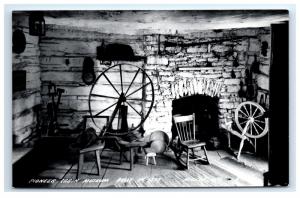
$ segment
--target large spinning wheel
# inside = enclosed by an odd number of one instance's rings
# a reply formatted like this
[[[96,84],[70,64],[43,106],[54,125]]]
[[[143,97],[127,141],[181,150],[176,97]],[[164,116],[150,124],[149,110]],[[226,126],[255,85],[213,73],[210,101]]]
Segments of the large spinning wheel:
[[[268,120],[265,116],[265,110],[259,104],[249,101],[245,101],[247,102],[244,102],[239,105],[238,106],[235,111],[235,121],[240,131],[244,130],[247,125],[248,129],[249,130],[245,130],[245,135],[250,138],[260,138],[264,136],[268,131]]]
[[[145,71],[145,70],[138,66],[127,64],[117,64],[110,67],[105,70],[97,77],[92,86],[89,96],[89,112],[93,122],[102,132],[103,136],[105,132],[111,135],[123,135],[131,132],[137,129],[139,129],[147,118],[153,106],[154,100],[154,89],[152,81]],[[104,128],[97,122],[95,117],[110,117]]]

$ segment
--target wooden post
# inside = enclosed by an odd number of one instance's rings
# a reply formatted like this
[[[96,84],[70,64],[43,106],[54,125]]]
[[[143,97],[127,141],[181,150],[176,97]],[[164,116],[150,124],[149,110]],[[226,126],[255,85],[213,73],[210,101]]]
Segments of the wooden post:
[[[98,172],[99,177],[101,173],[101,171],[100,173],[101,167],[100,154],[100,150],[96,150],[95,153],[97,162]]]
[[[133,147],[131,147],[130,150],[130,170],[132,170],[133,166],[133,159],[134,161],[133,156]]]
[[[142,114],[141,119],[143,120],[145,116],[144,114],[145,108],[145,102],[142,102],[142,109],[141,116]],[[142,100],[146,100],[146,90],[144,87],[142,90]],[[142,79],[142,85],[143,87],[146,83],[146,76],[144,72],[143,72]],[[145,64],[143,64],[142,67],[143,70],[145,69]],[[143,127],[143,125],[140,126]]]
[[[84,159],[84,154],[80,154],[79,156],[79,160],[77,174],[77,179],[80,177],[81,171],[83,167]]]
[[[187,169],[189,169],[189,149],[187,147]]]

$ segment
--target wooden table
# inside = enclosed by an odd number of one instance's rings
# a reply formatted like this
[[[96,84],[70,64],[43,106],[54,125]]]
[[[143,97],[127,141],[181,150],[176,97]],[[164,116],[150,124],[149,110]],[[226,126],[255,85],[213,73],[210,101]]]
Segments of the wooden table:
[[[141,148],[147,145],[147,142],[143,141],[140,141],[138,140],[130,142],[122,140],[119,140],[118,142],[121,147],[121,150],[125,149],[124,150],[126,151],[127,149],[130,153],[130,170],[134,169],[133,168],[134,158],[134,149],[137,148]],[[121,151],[120,156],[121,159],[123,154],[123,153]],[[120,160],[121,162],[123,161],[121,160]]]

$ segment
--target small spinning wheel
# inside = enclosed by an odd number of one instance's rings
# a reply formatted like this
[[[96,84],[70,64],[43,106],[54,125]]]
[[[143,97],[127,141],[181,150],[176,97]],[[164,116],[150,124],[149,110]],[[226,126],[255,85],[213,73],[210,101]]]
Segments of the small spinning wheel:
[[[260,138],[264,136],[268,131],[268,120],[265,116],[265,110],[259,104],[249,101],[245,101],[247,102],[244,102],[239,105],[238,106],[235,111],[235,120],[236,124],[240,131],[244,130],[247,125],[248,129],[249,130],[245,130],[245,135],[250,138]]]
[[[238,105],[238,106],[235,111],[235,121],[237,126],[239,130],[239,132],[232,129],[232,121],[230,122],[225,121],[225,123],[223,126],[227,131],[241,139],[238,153],[236,157],[237,157],[238,160],[240,156],[243,148],[244,142],[246,140],[248,140],[250,144],[254,146],[254,148],[257,148],[253,144],[250,138],[253,138],[255,140],[262,137],[267,134],[268,130],[268,119],[265,114],[265,110],[258,104],[254,102],[248,101],[247,101]],[[230,147],[230,142],[229,144],[229,149]]]
[[[145,71],[145,70],[138,66],[127,64],[117,64],[110,67],[103,71],[96,79],[90,91],[89,98],[89,111],[93,122],[100,130],[101,128],[94,118],[100,116],[109,117],[109,120],[102,134],[107,133],[111,135],[123,135],[139,128],[147,118],[153,106],[154,100],[154,89],[152,81]]]

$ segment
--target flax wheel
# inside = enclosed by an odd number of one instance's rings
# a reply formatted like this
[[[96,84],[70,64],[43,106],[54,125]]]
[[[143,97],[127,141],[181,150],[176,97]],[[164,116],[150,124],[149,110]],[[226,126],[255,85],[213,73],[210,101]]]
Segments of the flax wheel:
[[[260,138],[264,136],[268,131],[268,120],[265,116],[265,111],[263,107],[262,107],[258,104],[254,102],[248,101],[247,101],[238,105],[238,106],[235,111],[235,121],[240,131],[244,131],[243,130],[246,125],[246,124],[250,119],[250,124],[248,129],[245,135],[250,138]]]

